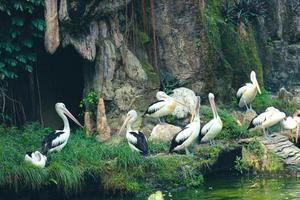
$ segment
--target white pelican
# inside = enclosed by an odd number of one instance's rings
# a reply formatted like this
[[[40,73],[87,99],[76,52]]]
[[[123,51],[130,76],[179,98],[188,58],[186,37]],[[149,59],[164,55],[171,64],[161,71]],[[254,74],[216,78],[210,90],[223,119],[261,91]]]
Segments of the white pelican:
[[[137,130],[132,130],[132,124],[136,121],[137,117],[137,112],[134,110],[130,110],[127,114],[127,116],[118,134],[119,136],[120,134],[126,125],[127,125],[126,137],[129,145],[132,150],[135,151],[139,152],[142,155],[146,156],[148,153],[148,147],[147,140],[143,133]]]
[[[153,118],[158,118],[172,114],[178,103],[179,104],[185,106],[184,104],[175,99],[176,98],[171,97],[164,92],[163,91],[159,91],[158,93],[157,91],[156,98],[159,100],[149,105],[148,109],[145,111],[144,116],[155,117]]]
[[[240,88],[239,89],[236,96],[237,96],[239,107],[244,107],[245,105],[248,111],[249,109],[248,104],[250,104],[250,110],[252,110],[252,106],[251,103],[255,98],[258,90],[259,95],[260,93],[261,95],[261,91],[258,83],[256,78],[256,74],[253,70],[250,75],[250,78],[252,83],[246,83],[245,86],[244,86]]]
[[[300,125],[300,116],[299,118],[300,111],[296,111],[291,118],[291,116],[290,116],[284,119],[281,123],[281,124],[283,128],[291,131],[292,134],[295,129],[296,131],[296,135],[295,140],[296,144],[298,141]]]
[[[200,101],[200,97],[197,96],[197,102],[194,108],[193,114],[194,118],[193,118],[191,123],[186,126],[178,133],[173,137],[169,151],[171,154],[171,152],[180,150],[185,149],[186,153],[186,154],[190,154],[188,148],[197,138],[199,134],[200,130],[200,119],[199,115]]]
[[[66,106],[62,103],[56,103],[55,108],[58,115],[62,118],[64,125],[64,126],[63,130],[56,130],[44,138],[42,145],[42,149],[44,154],[49,153],[47,152],[59,151],[66,145],[70,135],[70,128],[68,120],[66,116],[66,115],[82,128],[84,128],[83,127],[73,115],[67,110]]]
[[[210,93],[209,92],[208,98],[209,96],[209,100],[213,114],[213,119],[211,120],[206,124],[204,126],[201,130],[201,135],[199,138],[202,140],[199,142],[210,142],[221,132],[223,125],[222,121],[218,114],[214,99],[214,94]]]
[[[38,151],[34,151],[36,152],[30,152],[26,153],[25,157],[25,161],[28,162],[37,167],[44,168],[46,164],[47,158],[46,156],[42,154]]]
[[[178,88],[174,89],[170,95],[172,97],[181,102],[185,104],[185,106],[178,104],[172,114],[174,116],[179,119],[187,117],[189,113],[192,114],[197,101],[197,98],[195,93],[193,90],[183,87]],[[193,119],[193,117],[190,118]]]
[[[269,139],[269,137],[267,133],[266,134],[265,129],[275,125],[281,121],[286,117],[286,114],[273,107],[268,107],[264,112],[257,116],[252,119],[248,128],[249,131],[261,130],[262,129],[265,136],[265,137]]]

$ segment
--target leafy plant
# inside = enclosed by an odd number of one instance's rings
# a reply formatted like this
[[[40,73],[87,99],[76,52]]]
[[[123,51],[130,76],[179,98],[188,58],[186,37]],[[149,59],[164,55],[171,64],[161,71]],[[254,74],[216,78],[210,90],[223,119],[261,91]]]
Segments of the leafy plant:
[[[79,107],[83,109],[84,108],[90,111],[92,115],[94,118],[94,119],[96,118],[96,114],[98,102],[98,97],[96,92],[94,91],[90,91],[80,102]]]
[[[160,90],[162,90],[167,93],[171,93],[173,89],[180,87],[186,84],[186,82],[184,81],[179,80],[171,74],[167,72],[162,72],[161,75],[160,86]]]
[[[222,7],[221,11],[223,16],[224,16],[226,22],[232,23],[238,26],[242,22],[246,24],[250,21],[255,19],[259,16],[263,15],[266,11],[265,6],[263,1],[259,0],[226,0]]]
[[[249,171],[249,167],[247,163],[248,162],[246,162],[241,158],[243,157],[237,156],[235,162],[235,168],[238,172],[242,174],[246,171]]]
[[[37,59],[35,48],[37,43],[37,39],[43,38],[43,32],[45,28],[45,23],[43,17],[43,8],[44,0],[20,0],[18,1],[0,1],[0,10],[1,24],[2,28],[0,31],[0,53],[1,57],[0,66],[0,79],[2,80],[6,78],[17,78],[19,73],[21,69],[30,72],[32,72],[35,63]]]

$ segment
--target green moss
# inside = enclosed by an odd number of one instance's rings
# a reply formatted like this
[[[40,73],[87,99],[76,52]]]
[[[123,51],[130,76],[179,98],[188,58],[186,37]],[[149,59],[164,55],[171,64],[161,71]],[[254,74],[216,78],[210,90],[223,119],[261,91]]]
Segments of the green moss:
[[[29,190],[36,191],[49,186],[58,188],[56,189],[66,194],[72,194],[80,192],[87,184],[91,184],[91,178],[97,184],[99,189],[102,188],[107,192],[114,192],[130,194],[134,194],[143,191],[147,191],[151,192],[157,188],[172,188],[182,186],[192,187],[202,184],[202,180],[201,167],[201,163],[198,158],[196,159],[190,156],[178,155],[165,155],[157,156],[152,154],[168,151],[169,143],[149,143],[150,151],[151,155],[147,157],[141,157],[137,152],[132,152],[124,138],[118,142],[99,143],[93,138],[86,138],[84,133],[80,130],[71,133],[68,143],[61,152],[48,154],[48,166],[42,169],[37,168],[24,162],[24,157],[27,151],[40,150],[42,139],[51,131],[48,129],[43,129],[37,124],[31,124],[25,126],[22,130],[0,126],[0,186],[8,186],[17,191],[28,189]]]
[[[200,37],[200,44],[196,43],[203,50],[203,58],[206,65],[206,71],[205,90],[209,91],[212,88],[221,88],[216,86],[216,79],[223,79],[225,84],[222,85],[222,90],[215,91],[222,99],[229,100],[230,95],[226,95],[231,91],[232,87],[239,87],[249,76],[252,69],[257,73],[257,77],[260,84],[263,85],[263,76],[262,65],[259,56],[253,30],[251,24],[237,28],[234,24],[225,21],[221,13],[221,9],[224,2],[223,0],[212,0],[206,2],[204,11],[200,12],[200,20],[204,30],[204,37]],[[218,74],[213,73],[218,70]]]
[[[262,89],[262,94],[258,94],[253,103],[253,108],[259,113],[264,112],[267,107],[273,106],[279,109],[284,112],[288,115],[292,115],[297,109],[300,109],[300,101],[298,100],[293,100],[287,103],[282,100],[277,98],[273,98],[269,95],[267,91],[263,90]]]
[[[223,139],[228,140],[246,137],[250,136],[248,135],[245,127],[241,127],[241,126],[237,124],[236,120],[232,114],[228,111],[225,109],[218,109],[218,112],[221,119],[223,123],[223,128],[221,132],[217,137],[217,139]],[[201,116],[203,116],[204,121],[203,125],[212,119],[213,115],[212,114],[211,108],[206,106],[202,106],[201,109]]]
[[[146,44],[150,42],[150,38],[145,32],[141,31],[137,31],[136,30],[139,41],[143,44]]]

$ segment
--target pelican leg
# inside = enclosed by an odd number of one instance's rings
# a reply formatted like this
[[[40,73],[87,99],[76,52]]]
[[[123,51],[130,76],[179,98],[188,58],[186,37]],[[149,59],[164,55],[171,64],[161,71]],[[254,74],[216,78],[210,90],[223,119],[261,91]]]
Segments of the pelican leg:
[[[296,144],[298,143],[299,131],[299,124],[297,124],[296,129],[296,136],[295,140]]]
[[[251,102],[249,105],[250,105],[250,110],[253,111]]]
[[[268,133],[266,132],[265,128],[263,128],[263,132],[265,137],[268,141],[269,142],[272,140]]]
[[[250,111],[250,110],[246,102],[245,101],[246,110],[247,108],[246,112]]]
[[[191,154],[189,150],[187,149],[189,148],[185,148],[186,155],[190,155]]]

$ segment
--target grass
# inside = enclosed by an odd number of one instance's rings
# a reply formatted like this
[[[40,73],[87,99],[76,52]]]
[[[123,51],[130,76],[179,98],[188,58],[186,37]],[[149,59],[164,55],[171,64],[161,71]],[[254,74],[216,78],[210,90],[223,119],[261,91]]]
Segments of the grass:
[[[216,139],[219,139],[230,140],[242,138],[249,137],[245,127],[241,127],[241,126],[237,124],[236,120],[232,114],[228,111],[225,109],[218,109],[218,113],[223,123],[223,127],[221,132],[217,137]],[[200,111],[202,118],[204,121],[201,126],[204,126],[208,121],[212,119],[213,115],[210,107],[206,106],[202,106]]]
[[[259,113],[263,112],[267,107],[272,106],[273,106],[284,112],[288,115],[292,115],[297,109],[300,109],[300,101],[294,100],[291,101],[287,103],[282,100],[277,98],[273,98],[269,95],[267,91],[263,90],[262,89],[262,94],[257,94],[256,98],[253,103],[253,108]]]
[[[198,159],[182,155],[163,155],[159,156],[153,155],[162,152],[167,152],[169,147],[169,143],[149,143],[149,147],[151,155],[147,157],[142,157],[138,154],[131,151],[126,141],[123,138],[119,143],[115,142],[99,143],[93,138],[86,138],[82,130],[78,130],[72,133],[68,142],[64,149],[60,152],[48,154],[48,163],[45,168],[41,169],[24,162],[24,157],[27,151],[40,150],[42,139],[51,131],[47,128],[43,128],[37,123],[26,125],[21,129],[0,126],[0,188],[8,187],[17,192],[25,191],[38,191],[50,187],[68,195],[79,193],[89,184],[98,184],[97,188],[109,193],[134,194],[143,191],[147,191],[151,192],[158,188],[163,189],[172,188],[180,186],[192,187],[201,185],[203,181],[202,175],[200,170],[201,164]]]

